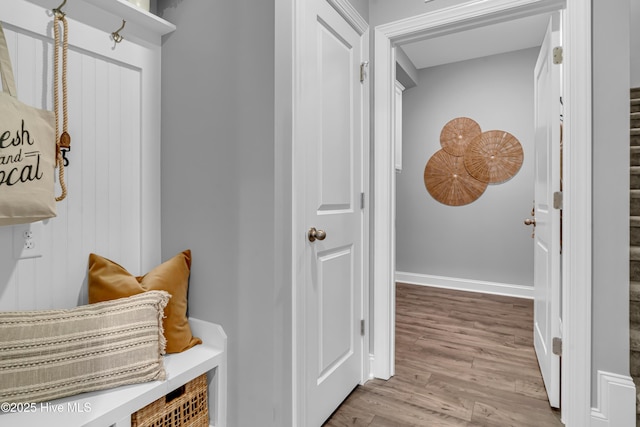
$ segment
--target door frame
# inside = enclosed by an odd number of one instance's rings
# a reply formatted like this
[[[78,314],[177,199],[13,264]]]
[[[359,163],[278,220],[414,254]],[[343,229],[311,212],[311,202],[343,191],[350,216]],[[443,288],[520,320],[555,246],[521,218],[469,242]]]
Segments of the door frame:
[[[591,86],[591,4],[580,0],[475,0],[469,2],[378,26],[374,29],[374,122],[373,165],[375,172],[373,179],[373,270],[372,274],[374,358],[371,367],[373,376],[387,380],[394,374],[395,280],[395,233],[393,224],[394,176],[393,127],[392,120],[395,71],[395,45],[405,42],[433,37],[491,23],[505,21],[530,15],[564,9],[562,40],[564,48],[563,75],[562,79],[564,98],[564,190],[563,213],[565,219],[563,228],[562,281],[563,342],[562,373],[562,418],[566,425],[589,425],[591,408],[591,287],[583,284],[591,284],[592,247],[591,243],[592,177],[591,160],[592,121]]]
[[[304,43],[306,36],[304,27],[307,0],[288,0],[279,3],[291,14],[280,31],[288,32],[293,35],[290,47],[291,59],[290,70],[291,76],[287,83],[287,74],[282,74],[282,106],[283,110],[276,108],[276,118],[280,114],[289,115],[290,119],[282,119],[286,123],[291,120],[291,134],[282,135],[284,143],[291,143],[290,148],[285,145],[276,160],[285,164],[290,160],[292,175],[278,177],[285,183],[290,184],[292,213],[290,234],[291,240],[291,321],[291,387],[291,408],[292,426],[304,426],[306,417],[305,409],[306,395],[305,377],[306,373],[305,321],[304,304],[306,296],[304,287],[305,277],[304,247],[307,243],[306,226],[304,222],[306,181],[305,157],[306,147],[300,135],[304,129],[304,123],[300,123],[300,110],[302,103],[302,95],[300,89]],[[365,195],[362,226],[362,291],[361,312],[365,322],[365,333],[362,337],[361,384],[369,378],[370,371],[369,319],[370,277],[369,273],[370,253],[370,213],[372,208],[368,202],[370,193],[370,154],[371,150],[370,131],[370,80],[367,75],[363,83],[362,108],[363,121],[362,128],[362,191]],[[369,61],[369,27],[367,22],[352,5],[348,0],[326,0],[362,38],[362,51],[363,61]],[[284,205],[278,205],[278,210],[287,204],[284,194],[277,197],[284,197]],[[281,211],[285,217],[287,212]]]

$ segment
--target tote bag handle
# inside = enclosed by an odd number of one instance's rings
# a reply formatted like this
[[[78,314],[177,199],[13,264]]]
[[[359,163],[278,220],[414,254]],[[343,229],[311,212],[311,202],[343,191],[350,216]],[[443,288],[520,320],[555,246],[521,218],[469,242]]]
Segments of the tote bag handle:
[[[12,66],[4,32],[0,24],[0,75],[2,81],[3,91],[8,93],[15,98],[17,94]]]

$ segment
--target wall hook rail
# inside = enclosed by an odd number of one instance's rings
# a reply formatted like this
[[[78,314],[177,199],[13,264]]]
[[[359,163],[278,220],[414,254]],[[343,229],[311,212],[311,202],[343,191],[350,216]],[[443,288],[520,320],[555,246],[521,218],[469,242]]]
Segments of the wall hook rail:
[[[68,0],[63,0],[63,2],[56,8],[52,9],[53,12],[60,17],[64,17],[65,15],[65,14],[62,10],[62,9],[65,5],[67,1]]]
[[[123,19],[121,27],[117,30],[111,34],[113,39],[116,43],[120,43],[124,38],[120,33],[124,28],[126,24],[126,21]]]

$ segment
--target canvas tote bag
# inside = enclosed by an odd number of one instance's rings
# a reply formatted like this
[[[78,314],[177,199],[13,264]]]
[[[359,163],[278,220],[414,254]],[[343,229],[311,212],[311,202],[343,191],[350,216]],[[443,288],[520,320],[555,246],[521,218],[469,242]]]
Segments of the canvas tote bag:
[[[0,226],[33,222],[56,216],[56,203],[54,189],[54,178],[56,163],[56,136],[54,112],[35,108],[18,101],[12,66],[3,30],[0,25],[0,72],[3,90],[0,94]]]

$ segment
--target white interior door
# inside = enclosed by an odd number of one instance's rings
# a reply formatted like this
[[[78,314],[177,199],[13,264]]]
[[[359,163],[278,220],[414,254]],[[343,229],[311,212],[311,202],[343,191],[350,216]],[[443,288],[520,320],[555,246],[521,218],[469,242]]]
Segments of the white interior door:
[[[534,281],[534,344],[550,404],[554,407],[560,407],[560,357],[552,353],[552,342],[554,337],[560,337],[560,211],[553,206],[553,193],[560,190],[560,88],[561,66],[553,63],[553,48],[559,45],[559,17],[555,16],[550,21],[535,68],[535,196]]]
[[[360,66],[362,59],[361,36],[324,0],[306,1],[305,43],[301,71],[304,135],[300,142],[306,152],[305,179],[305,280],[304,335],[305,427],[316,427],[322,424],[361,380],[363,341],[361,334],[363,262],[363,212],[361,206],[362,179],[363,113],[363,86],[360,81]]]

